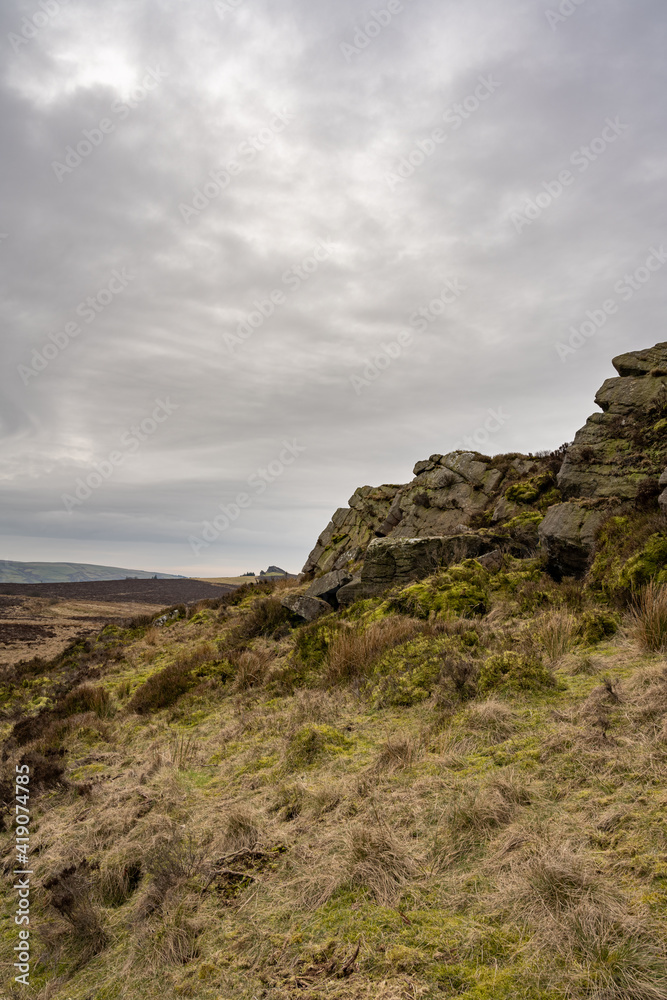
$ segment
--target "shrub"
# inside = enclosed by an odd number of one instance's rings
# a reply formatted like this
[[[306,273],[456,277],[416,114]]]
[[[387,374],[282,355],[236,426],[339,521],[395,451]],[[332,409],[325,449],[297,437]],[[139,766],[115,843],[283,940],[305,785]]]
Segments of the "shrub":
[[[84,684],[67,693],[66,697],[57,705],[57,713],[66,716],[87,712],[93,712],[101,718],[110,716],[112,710],[110,697],[106,689],[100,685]]]
[[[648,539],[643,548],[626,562],[619,575],[619,583],[621,587],[631,590],[635,590],[655,579],[660,584],[667,583],[667,535],[661,534],[654,534]]]
[[[577,633],[586,644],[593,645],[616,634],[619,627],[619,617],[612,612],[601,609],[585,611],[580,617],[577,629]]]
[[[409,706],[427,699],[435,689],[443,667],[443,655],[449,644],[449,639],[435,639],[422,635],[402,644],[381,656],[374,667],[370,685],[370,693],[375,707],[396,706]]]
[[[300,619],[280,603],[278,599],[271,596],[254,602],[232,631],[230,639],[232,645],[241,645],[261,636],[275,639],[287,635],[290,630],[299,623]]]
[[[512,651],[505,652],[491,655],[485,660],[481,668],[479,680],[479,693],[486,693],[491,691],[506,692],[529,691],[538,691],[556,687],[555,677],[538,656]]]
[[[104,949],[108,939],[103,929],[99,912],[91,898],[91,879],[88,864],[85,860],[81,865],[72,865],[62,870],[45,881],[44,888],[48,893],[48,902],[60,915],[66,919],[72,930],[72,941],[82,953],[81,962],[85,962]]]
[[[173,887],[203,870],[204,865],[202,852],[197,848],[191,838],[185,839],[176,837],[168,840],[160,840],[149,849],[144,857],[143,868],[150,877],[150,882],[137,907],[137,917],[142,920],[161,908],[168,894]]]
[[[634,603],[630,613],[629,632],[630,636],[642,650],[650,652],[659,652],[667,649],[667,586],[657,584],[652,580],[645,587]]]
[[[148,678],[135,692],[128,705],[129,710],[138,714],[146,714],[174,705],[179,698],[193,687],[196,682],[190,666],[177,661]]]
[[[228,655],[228,660],[234,671],[234,686],[236,690],[243,691],[260,686],[264,681],[273,658],[270,652],[266,650],[234,650]]]

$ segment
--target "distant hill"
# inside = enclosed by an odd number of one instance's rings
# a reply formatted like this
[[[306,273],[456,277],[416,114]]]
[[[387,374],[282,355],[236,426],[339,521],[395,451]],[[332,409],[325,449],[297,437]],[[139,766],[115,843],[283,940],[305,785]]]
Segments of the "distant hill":
[[[143,579],[157,578],[162,579],[185,579],[174,575],[87,564],[48,562],[24,562],[0,560],[0,583],[56,583],[122,580],[128,577]]]

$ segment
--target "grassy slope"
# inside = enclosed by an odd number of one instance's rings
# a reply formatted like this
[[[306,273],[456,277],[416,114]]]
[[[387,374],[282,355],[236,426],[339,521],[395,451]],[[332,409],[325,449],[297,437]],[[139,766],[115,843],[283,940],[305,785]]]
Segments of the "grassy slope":
[[[142,578],[151,578],[155,573],[87,564],[69,563],[23,562],[0,560],[0,583],[40,583],[79,582],[124,579],[127,575]],[[174,579],[177,578],[164,574],[157,574],[159,578]]]
[[[584,998],[654,1000],[667,997],[667,675],[664,654],[643,652],[623,630],[597,642],[594,598],[578,584],[556,585],[542,576],[538,564],[508,560],[501,574],[481,574],[472,564],[405,593],[392,605],[371,601],[310,627],[292,629],[275,598],[237,595],[159,630],[143,622],[123,634],[113,628],[49,667],[38,662],[6,678],[3,693],[15,718],[51,709],[8,753],[7,770],[28,750],[45,785],[34,811],[36,965],[32,991],[13,987],[5,966],[7,996],[149,1000],[180,996],[212,1000],[458,997],[472,1000]],[[0,931],[5,962],[15,942],[9,879],[1,880]],[[483,589],[487,604],[465,619],[457,616],[467,586]],[[3,857],[12,844],[4,833]]]

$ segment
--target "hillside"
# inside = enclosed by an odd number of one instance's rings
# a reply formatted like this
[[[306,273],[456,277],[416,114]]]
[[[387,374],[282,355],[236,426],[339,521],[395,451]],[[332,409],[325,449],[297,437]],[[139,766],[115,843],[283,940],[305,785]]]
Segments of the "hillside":
[[[55,583],[120,580],[130,577],[141,579],[149,579],[155,577],[159,579],[177,579],[182,577],[166,574],[79,563],[23,562],[0,560],[0,583]]]
[[[667,537],[663,381],[667,345],[618,360],[619,377],[604,384],[603,409],[565,450],[542,456],[448,454],[419,463],[408,487],[365,487],[322,534],[300,580],[254,585],[208,600],[110,626],[49,662],[37,659],[5,669],[0,678],[2,761],[0,796],[8,811],[2,846],[7,876],[0,883],[0,931],[6,996],[53,1000],[193,998],[204,1000],[436,1000],[666,1000],[667,988]],[[15,767],[31,771],[30,988],[12,981],[18,899],[12,883]]]

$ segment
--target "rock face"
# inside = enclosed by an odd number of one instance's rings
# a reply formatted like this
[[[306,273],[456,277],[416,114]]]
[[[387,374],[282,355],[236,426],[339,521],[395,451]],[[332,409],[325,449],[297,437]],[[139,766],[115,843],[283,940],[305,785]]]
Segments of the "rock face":
[[[575,503],[571,502],[556,505],[550,508],[539,528],[539,537],[546,551],[550,565],[556,576],[580,576],[585,572],[594,554],[596,533],[604,521],[607,514],[602,510],[588,509]]]
[[[540,528],[540,538],[548,554],[549,566],[554,575],[584,575],[594,555],[596,532],[615,504],[629,500],[639,505],[643,494],[657,496],[659,489],[657,483],[667,459],[667,343],[661,343],[650,349],[621,355],[612,361],[620,377],[606,380],[596,396],[596,401],[603,411],[592,415],[577,433],[573,444],[568,450],[558,476],[558,485],[567,503],[550,509]],[[662,509],[667,510],[667,490],[659,499]]]
[[[307,581],[338,573],[353,578],[331,594],[327,588],[312,594],[345,603],[427,575],[437,566],[466,557],[482,557],[497,549],[492,561],[501,562],[503,551],[529,555],[537,543],[537,530],[553,576],[584,574],[594,554],[596,533],[607,516],[624,504],[659,505],[667,513],[667,342],[648,349],[624,354],[612,361],[620,377],[606,380],[595,398],[601,411],[591,416],[570,445],[548,455],[502,455],[491,458],[472,452],[437,454],[415,464],[413,481],[404,485],[363,486],[354,493],[347,508],[340,508],[319,538],[302,571]]]

